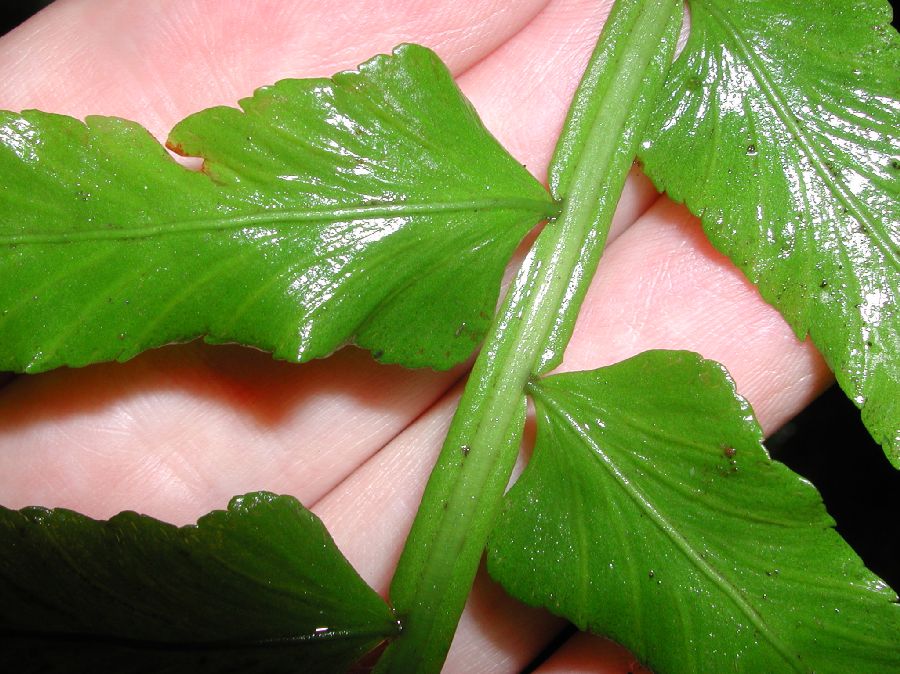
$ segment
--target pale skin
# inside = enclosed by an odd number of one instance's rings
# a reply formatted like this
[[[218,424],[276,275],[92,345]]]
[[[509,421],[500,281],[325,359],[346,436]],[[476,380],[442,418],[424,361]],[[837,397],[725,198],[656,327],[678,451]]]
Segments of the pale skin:
[[[131,361],[15,378],[0,385],[0,504],[16,508],[34,504],[72,508],[100,518],[129,508],[182,525],[226,504],[231,495],[262,489],[294,495],[323,519],[343,552],[366,580],[384,594],[452,411],[462,370],[440,373],[378,366],[363,352],[347,348],[329,359],[298,366],[274,361],[255,350],[192,344],[151,351]],[[330,75],[409,40],[433,47],[448,64],[492,133],[542,181],[570,98],[611,3],[594,0],[404,0],[395,2],[186,0],[139,1],[61,0],[0,41],[0,109],[36,108],[82,117],[88,114],[116,115],[139,121],[161,140],[178,119],[210,105],[233,104],[257,87],[283,78]],[[730,263],[708,246],[694,217],[654,191],[645,177],[633,170],[619,206],[609,246],[582,312],[562,369],[587,369],[609,364],[649,348],[688,348],[725,364],[768,434],[801,410],[830,382],[830,375],[812,344],[800,341]],[[482,574],[478,579],[446,665],[447,672],[516,672],[561,629],[561,620],[510,600]],[[562,647],[540,672],[627,672],[633,663],[630,654],[595,637],[579,636]]]

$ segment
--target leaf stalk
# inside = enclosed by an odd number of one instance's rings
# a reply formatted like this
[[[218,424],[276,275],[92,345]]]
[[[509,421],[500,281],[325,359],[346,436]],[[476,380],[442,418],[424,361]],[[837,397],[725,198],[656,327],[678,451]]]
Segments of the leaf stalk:
[[[607,238],[612,216],[652,104],[672,56],[681,20],[682,4],[677,0],[619,0],[612,10],[573,103],[551,166],[551,188],[563,207],[560,216],[545,226],[521,267],[474,366],[403,551],[391,587],[391,599],[403,625],[403,634],[388,648],[378,664],[377,672],[438,672],[444,661],[518,454],[526,410],[525,387],[530,377],[558,364],[572,330],[576,314]]]

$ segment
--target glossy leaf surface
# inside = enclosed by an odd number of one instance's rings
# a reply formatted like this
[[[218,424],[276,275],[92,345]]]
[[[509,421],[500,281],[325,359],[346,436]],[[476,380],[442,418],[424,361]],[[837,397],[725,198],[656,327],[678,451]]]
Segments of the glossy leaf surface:
[[[466,358],[477,345],[492,315],[504,266],[523,234],[554,209],[544,189],[488,134],[434,52],[409,44],[330,79],[286,80],[259,90],[236,108],[218,107],[195,114],[174,127],[167,143],[179,153],[205,158],[201,173],[182,168],[142,127],[122,119],[91,117],[85,122],[41,112],[0,113],[0,342],[0,370],[35,371],[112,359],[125,360],[148,348],[201,336],[211,342],[235,341],[272,351],[278,358],[301,361],[326,355],[350,340],[372,351],[379,360],[413,366],[448,367]]]
[[[398,631],[389,607],[366,585],[340,553],[320,521],[291,497],[254,493],[233,499],[227,511],[216,511],[200,519],[196,525],[179,528],[127,511],[107,521],[95,521],[68,510],[32,508],[16,511],[0,508],[0,668],[4,671],[97,671],[184,672],[208,671],[261,672],[341,671],[378,643]]]
[[[510,493],[489,545],[488,570],[514,596],[569,618],[579,627],[608,635],[627,646],[656,672],[896,672],[900,666],[900,607],[892,590],[869,572],[836,532],[813,486],[768,457],[749,405],[738,396],[722,367],[691,353],[656,351],[599,370],[553,376],[532,386],[539,420],[534,456]]]
[[[900,245],[900,40],[890,24],[890,6],[882,0],[691,0],[692,29],[687,46],[670,71],[668,84],[639,157],[656,184],[701,217],[709,237],[758,285],[764,298],[778,308],[802,338],[808,333],[828,361],[844,391],[861,407],[864,421],[896,467],[900,465]]]

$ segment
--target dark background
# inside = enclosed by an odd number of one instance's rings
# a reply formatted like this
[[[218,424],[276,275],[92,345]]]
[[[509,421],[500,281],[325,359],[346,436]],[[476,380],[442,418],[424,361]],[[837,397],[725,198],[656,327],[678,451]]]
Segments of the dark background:
[[[880,576],[896,590],[900,590],[900,472],[891,467],[879,446],[872,441],[860,420],[858,411],[835,385],[766,443],[773,456],[810,480],[820,490],[828,510],[837,523],[838,530],[860,555],[871,570]],[[18,0],[13,7],[0,8],[0,36],[48,4],[45,0]]]

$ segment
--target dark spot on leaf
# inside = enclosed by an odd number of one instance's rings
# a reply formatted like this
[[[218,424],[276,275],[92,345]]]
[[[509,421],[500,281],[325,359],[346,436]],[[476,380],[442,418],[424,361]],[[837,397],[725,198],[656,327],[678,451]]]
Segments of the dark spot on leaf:
[[[746,151],[747,155],[752,156],[754,156],[758,154],[757,148],[755,144],[751,144],[747,146]]]
[[[895,159],[890,162],[890,165],[892,169],[900,171],[900,160],[896,159]]]
[[[372,357],[376,360],[378,360],[383,357],[385,351],[381,350],[376,350],[371,352]]]
[[[464,458],[467,457],[470,451],[470,446],[466,444],[465,444],[460,447],[460,449],[462,454]]]
[[[737,463],[734,458],[736,454],[736,450],[734,447],[722,445],[722,454],[726,457],[728,465],[727,467],[721,465],[718,469],[719,474],[724,477],[730,477],[738,472]]]

